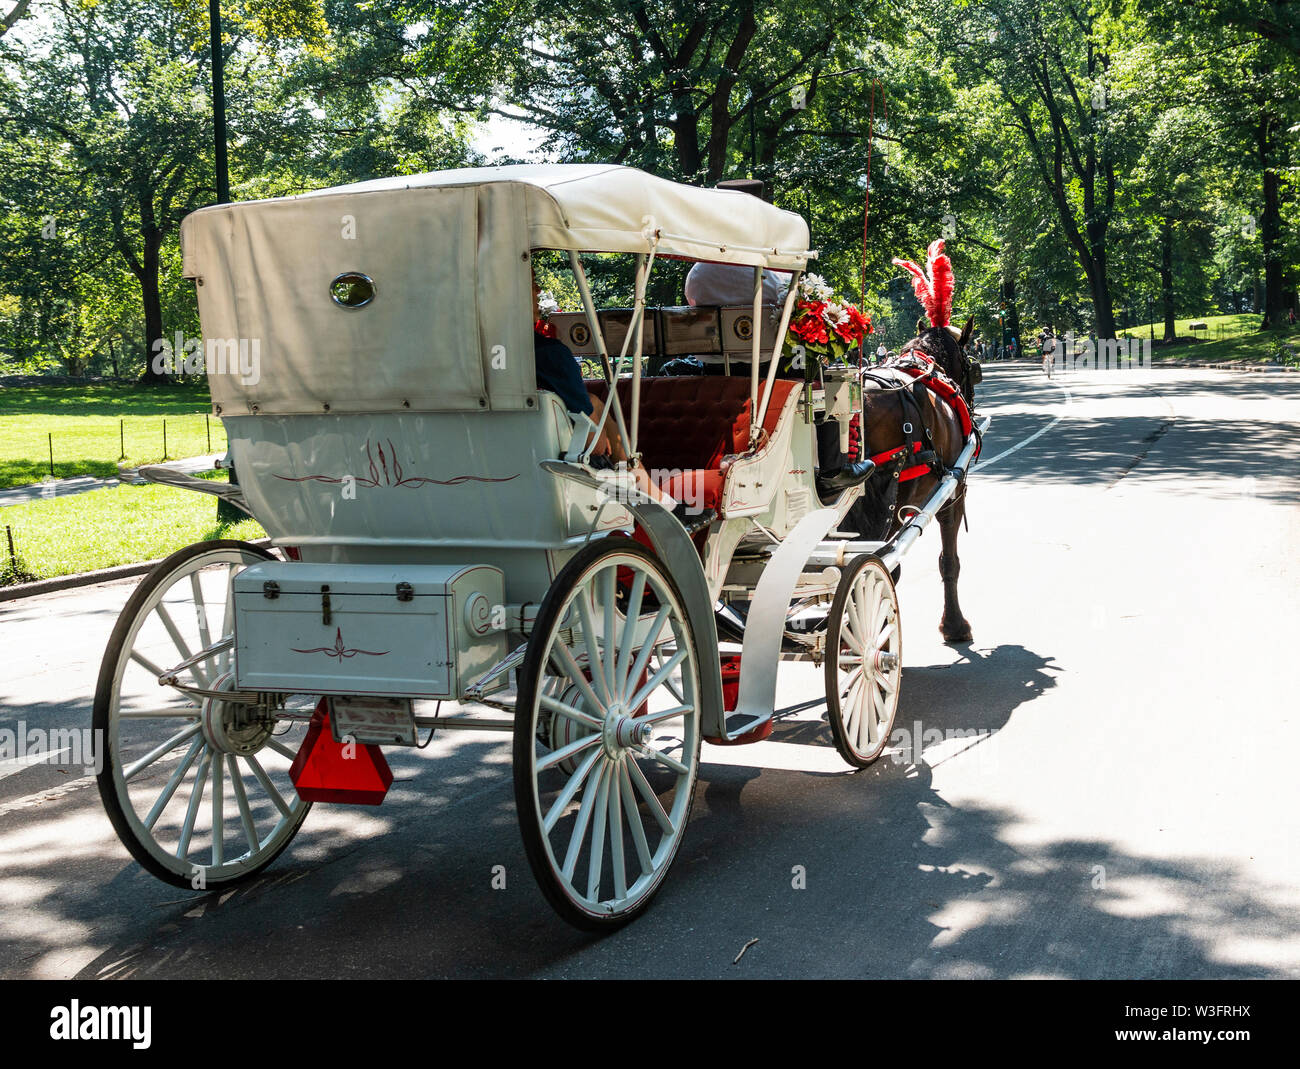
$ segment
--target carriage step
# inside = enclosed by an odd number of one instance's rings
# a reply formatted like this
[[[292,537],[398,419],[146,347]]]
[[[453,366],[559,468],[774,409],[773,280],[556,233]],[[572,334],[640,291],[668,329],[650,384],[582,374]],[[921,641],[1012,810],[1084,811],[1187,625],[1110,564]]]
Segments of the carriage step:
[[[725,746],[743,745],[764,740],[771,735],[774,725],[774,718],[770,716],[755,716],[751,714],[739,713],[728,717],[726,723],[727,737],[704,736],[704,740],[714,745]]]

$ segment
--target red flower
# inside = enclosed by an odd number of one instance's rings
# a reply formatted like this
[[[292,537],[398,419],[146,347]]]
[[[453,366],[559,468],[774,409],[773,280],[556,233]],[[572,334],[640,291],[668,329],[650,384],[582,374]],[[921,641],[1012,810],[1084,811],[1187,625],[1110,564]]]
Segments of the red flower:
[[[540,319],[535,322],[534,327],[534,332],[545,337],[554,339],[558,337],[557,328],[547,320]]]
[[[825,322],[820,316],[803,316],[791,328],[797,335],[810,344],[825,344],[829,342],[829,336]]]

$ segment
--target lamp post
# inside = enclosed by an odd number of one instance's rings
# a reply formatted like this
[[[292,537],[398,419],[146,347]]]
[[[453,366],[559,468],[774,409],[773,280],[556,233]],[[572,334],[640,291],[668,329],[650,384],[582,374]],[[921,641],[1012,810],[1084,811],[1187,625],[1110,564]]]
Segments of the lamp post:
[[[214,156],[217,203],[228,203],[230,199],[225,114],[224,87],[224,59],[221,41],[221,27],[220,0],[209,0],[210,31],[212,59],[212,86],[215,152]]]

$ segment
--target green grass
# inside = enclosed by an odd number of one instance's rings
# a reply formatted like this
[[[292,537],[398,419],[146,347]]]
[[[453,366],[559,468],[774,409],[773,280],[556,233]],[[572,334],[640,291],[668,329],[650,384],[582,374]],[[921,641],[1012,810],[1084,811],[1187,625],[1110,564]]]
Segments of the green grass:
[[[1265,331],[1258,330],[1260,316],[1253,314],[1209,317],[1176,321],[1179,339],[1193,337],[1186,327],[1191,322],[1205,321],[1210,329],[1196,332],[1197,342],[1164,347],[1158,343],[1164,332],[1162,324],[1156,324],[1157,344],[1153,347],[1152,356],[1155,361],[1190,360],[1205,362],[1277,363],[1300,367],[1300,323],[1295,326],[1285,325]],[[1126,336],[1142,339],[1150,337],[1148,325],[1121,332],[1121,337]]]
[[[190,543],[217,537],[249,540],[264,537],[264,530],[251,518],[224,527],[216,522],[216,498],[176,488],[151,485],[142,487],[126,485],[0,508],[0,525],[11,526],[17,554],[28,572],[38,578],[49,578],[162,557]],[[0,586],[9,565],[7,545],[0,534]]]
[[[1215,341],[1256,332],[1262,317],[1257,313],[1245,313],[1213,316],[1197,316],[1174,320],[1177,338],[1194,337],[1198,339]],[[1152,324],[1144,324],[1117,332],[1119,337],[1151,338]],[[1158,343],[1164,336],[1164,324],[1161,320],[1154,323],[1154,337]],[[1190,331],[1189,327],[1192,322],[1205,322],[1207,330]]]
[[[226,437],[220,419],[203,415],[210,403],[205,382],[164,387],[148,387],[136,385],[66,385],[0,388],[0,489],[30,483],[50,477],[50,434],[53,438],[55,478],[82,475],[114,477],[120,463],[126,467],[226,450]],[[166,419],[167,457],[163,457],[163,423]],[[121,431],[124,431],[126,459],[121,459]]]

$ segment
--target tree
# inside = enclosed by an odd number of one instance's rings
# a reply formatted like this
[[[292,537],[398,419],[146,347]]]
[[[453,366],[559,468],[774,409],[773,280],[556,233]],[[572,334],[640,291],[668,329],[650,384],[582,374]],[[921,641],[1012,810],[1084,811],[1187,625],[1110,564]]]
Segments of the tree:
[[[161,269],[165,243],[174,239],[183,216],[216,198],[211,165],[212,135],[205,8],[146,0],[102,0],[94,5],[58,0],[49,7],[49,24],[37,27],[9,77],[12,86],[2,120],[9,133],[63,146],[77,185],[79,200],[59,224],[76,232],[87,250],[112,249],[137,281],[143,314],[143,343],[146,356],[164,335]],[[283,105],[270,123],[258,124],[266,112],[262,105],[278,93],[271,53],[254,49],[241,51],[235,38],[226,61],[238,59],[231,80],[236,151],[265,164],[269,147],[292,137],[304,116],[292,107]],[[162,379],[146,359],[144,380]]]

